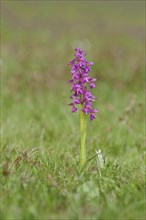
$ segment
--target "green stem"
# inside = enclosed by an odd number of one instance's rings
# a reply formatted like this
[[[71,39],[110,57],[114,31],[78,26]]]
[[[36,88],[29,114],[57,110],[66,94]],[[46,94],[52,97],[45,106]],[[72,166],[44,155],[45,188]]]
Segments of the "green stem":
[[[85,146],[86,132],[86,125],[84,117],[84,114],[81,110],[80,112],[80,163],[81,167],[83,166],[86,161],[86,150]],[[82,106],[81,107],[82,109]]]

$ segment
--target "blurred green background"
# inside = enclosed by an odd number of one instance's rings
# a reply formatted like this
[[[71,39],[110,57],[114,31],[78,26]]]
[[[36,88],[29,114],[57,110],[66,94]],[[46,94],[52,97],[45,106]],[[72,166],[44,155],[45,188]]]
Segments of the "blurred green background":
[[[68,63],[73,57],[75,47],[79,47],[87,52],[87,60],[95,62],[90,75],[97,78],[96,88],[92,93],[98,98],[94,106],[99,109],[96,121],[91,122],[87,119],[88,126],[87,145],[88,158],[95,154],[95,149],[100,147],[108,159],[131,166],[140,163],[144,150],[144,79],[145,57],[145,1],[12,1],[1,1],[1,56],[0,60],[1,72],[1,101],[2,107],[1,126],[1,165],[6,164],[3,169],[11,173],[8,182],[3,176],[2,185],[4,187],[2,205],[2,215],[4,219],[20,218],[25,219],[35,219],[49,216],[56,218],[62,217],[83,218],[88,217],[99,218],[115,217],[117,218],[142,219],[143,211],[139,206],[138,200],[143,201],[143,195],[138,199],[138,192],[135,188],[129,192],[134,195],[132,207],[130,198],[125,194],[128,188],[123,188],[123,197],[113,201],[113,207],[104,206],[105,200],[100,199],[84,213],[85,206],[80,202],[75,207],[75,202],[70,205],[70,197],[63,197],[65,202],[60,199],[60,189],[56,189],[58,194],[53,197],[54,191],[50,191],[52,204],[46,202],[41,207],[45,212],[39,211],[41,198],[33,195],[31,199],[23,198],[27,190],[31,194],[34,184],[33,180],[26,182],[20,178],[24,171],[35,178],[39,179],[40,183],[48,187],[48,182],[37,174],[41,172],[38,168],[33,172],[28,164],[21,164],[20,169],[15,169],[12,164],[19,156],[23,150],[30,151],[37,147],[39,152],[37,156],[45,168],[47,165],[55,179],[62,183],[62,177],[58,175],[55,167],[62,167],[60,159],[62,154],[63,161],[67,161],[70,154],[70,169],[74,169],[72,163],[74,157],[78,162],[79,145],[79,114],[72,114],[68,106],[70,93],[70,86],[67,82],[70,78]],[[138,171],[131,175],[133,183],[129,188],[143,185],[143,175]],[[80,193],[71,188],[68,181],[68,193],[73,192],[78,195]],[[100,207],[97,214],[93,206],[99,203]],[[66,175],[73,173],[64,165]],[[107,186],[106,197],[112,197]],[[21,191],[19,186],[25,182],[25,188]],[[54,166],[46,163],[50,157]],[[12,190],[14,182],[17,182],[15,191]],[[5,214],[7,205],[10,210]],[[80,208],[78,212],[72,207]],[[76,189],[76,187],[76,181],[72,183]],[[63,208],[57,204],[64,204]],[[26,210],[27,205],[32,208]],[[61,210],[57,215],[56,210]],[[115,187],[118,184],[115,179]],[[55,157],[57,151],[59,156]],[[36,203],[32,200],[38,199]],[[119,200],[121,205],[117,205]]]
[[[22,124],[22,118],[28,127],[32,119],[26,120],[32,110],[34,116],[47,118],[44,114],[52,107],[53,103],[57,104],[57,108],[49,120],[45,123],[48,128],[51,120],[53,125],[59,123],[57,114],[63,112],[75,120],[75,116],[69,113],[67,105],[69,101],[68,97],[70,96],[69,85],[66,83],[70,78],[68,63],[73,57],[75,47],[80,47],[87,52],[87,59],[93,61],[95,64],[91,75],[97,77],[97,88],[94,92],[97,98],[96,108],[98,106],[100,112],[97,118],[104,117],[108,120],[113,120],[110,115],[116,110],[117,116],[127,106],[131,99],[135,99],[141,105],[143,101],[144,83],[144,1],[90,1],[72,1],[70,2],[64,1],[3,1],[1,3],[2,8],[1,25],[2,34],[1,47],[2,90],[3,99],[4,119],[4,132],[9,138],[12,134],[12,130],[18,131],[17,138],[18,139],[20,132],[28,132]],[[15,123],[11,124],[12,116],[16,116],[16,120],[19,126]],[[134,117],[143,117],[141,113]],[[38,107],[34,110],[34,102]],[[98,127],[101,122],[97,120]],[[15,140],[16,132],[13,137]],[[23,114],[20,113],[22,108]],[[14,125],[15,129],[12,129]]]

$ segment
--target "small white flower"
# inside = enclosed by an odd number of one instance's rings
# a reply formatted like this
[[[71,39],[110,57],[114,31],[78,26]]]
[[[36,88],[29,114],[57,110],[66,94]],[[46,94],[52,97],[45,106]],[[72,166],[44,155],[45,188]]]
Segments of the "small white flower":
[[[102,154],[100,148],[99,150],[95,150],[96,152],[96,154],[97,158],[96,156],[97,162],[97,167],[99,171],[99,172],[101,176],[101,171],[100,173],[101,169],[103,169],[105,164],[105,160]]]

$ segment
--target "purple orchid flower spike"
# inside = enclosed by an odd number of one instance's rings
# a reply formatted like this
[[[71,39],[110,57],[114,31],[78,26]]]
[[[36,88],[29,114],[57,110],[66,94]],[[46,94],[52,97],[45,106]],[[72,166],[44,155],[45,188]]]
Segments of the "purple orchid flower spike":
[[[95,88],[95,83],[96,79],[89,76],[88,74],[91,70],[91,66],[93,65],[93,62],[90,62],[86,61],[85,56],[85,52],[78,48],[76,48],[75,51],[75,57],[72,61],[68,62],[71,67],[71,71],[70,72],[72,76],[72,79],[68,82],[71,83],[71,90],[72,94],[69,98],[73,101],[68,105],[71,106],[72,110],[73,113],[77,112],[79,105],[80,111],[80,163],[81,167],[85,164],[86,160],[86,150],[85,146],[86,132],[86,123],[84,118],[84,114],[86,114],[90,116],[90,120],[94,120],[96,118],[95,114],[99,111],[97,109],[93,108],[92,104],[96,99],[96,97],[92,95],[89,89],[91,89]]]
[[[85,56],[86,55],[85,52],[78,48],[76,48],[75,51],[75,58],[71,61],[69,63],[70,67],[71,65],[71,69],[72,79],[68,82],[71,83],[71,90],[73,93],[70,98],[72,99],[72,102],[69,104],[72,108],[72,112],[76,112],[78,108],[77,107],[79,104],[81,107],[81,111],[85,113],[90,115],[90,120],[92,120],[96,118],[95,114],[99,111],[98,110],[93,108],[91,103],[97,99],[90,93],[87,88],[89,84],[89,88],[91,89],[95,88],[95,83],[96,79],[95,78],[91,78],[87,73],[91,71],[91,67],[93,64],[93,62],[90,62],[86,61]]]

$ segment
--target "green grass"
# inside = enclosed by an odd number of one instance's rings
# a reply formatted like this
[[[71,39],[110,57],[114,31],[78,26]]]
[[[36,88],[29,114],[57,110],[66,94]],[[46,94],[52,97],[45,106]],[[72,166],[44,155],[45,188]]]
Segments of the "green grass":
[[[0,164],[1,174],[0,180],[1,184],[1,220],[25,219],[29,220],[52,219],[117,219],[138,220],[145,219],[145,207],[144,186],[145,182],[144,169],[145,150],[144,135],[144,16],[144,1],[112,1],[108,2],[94,1],[90,2],[42,1],[2,1],[1,31],[1,56],[0,63],[2,72],[1,79],[1,160]],[[81,46],[87,53],[87,59],[94,62],[91,74],[97,78],[96,88],[93,92],[97,99],[95,105],[99,110],[96,121],[90,122],[87,117],[87,138],[86,143],[88,160],[95,155],[95,150],[100,148],[105,157],[105,167],[100,178],[97,167],[95,157],[90,161],[82,172],[79,169],[79,114],[72,114],[68,106],[70,93],[70,89],[67,82],[70,78],[68,63],[73,57],[73,47]]]

